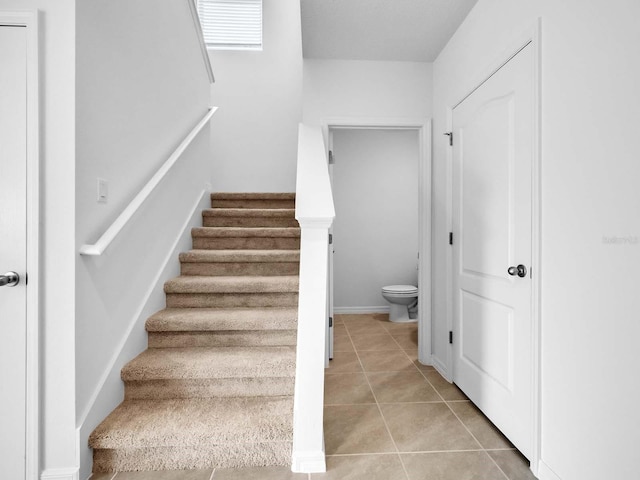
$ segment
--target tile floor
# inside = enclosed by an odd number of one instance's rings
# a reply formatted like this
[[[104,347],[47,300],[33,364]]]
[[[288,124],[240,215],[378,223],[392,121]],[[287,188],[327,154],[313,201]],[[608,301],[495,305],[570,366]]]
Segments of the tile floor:
[[[422,366],[417,360],[417,324],[390,324],[386,315],[336,315],[334,333],[334,358],[325,376],[325,444],[327,456],[327,474],[293,474],[286,468],[225,469],[176,472],[128,472],[94,475],[91,480],[404,480],[536,480],[528,468],[528,463],[455,385],[448,384],[432,367]]]

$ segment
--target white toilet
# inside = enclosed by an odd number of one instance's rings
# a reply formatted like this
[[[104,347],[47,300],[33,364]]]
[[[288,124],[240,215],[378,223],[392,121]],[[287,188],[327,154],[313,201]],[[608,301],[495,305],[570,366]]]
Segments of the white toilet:
[[[418,321],[415,319],[411,319],[409,315],[409,306],[417,304],[418,288],[412,285],[391,285],[382,287],[382,295],[390,304],[389,320],[393,322],[413,322]]]

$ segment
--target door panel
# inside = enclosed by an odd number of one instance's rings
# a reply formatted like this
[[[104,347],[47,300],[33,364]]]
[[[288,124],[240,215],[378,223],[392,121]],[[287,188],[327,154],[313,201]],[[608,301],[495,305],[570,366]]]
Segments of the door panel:
[[[0,317],[2,332],[0,336],[0,443],[2,478],[23,479],[25,475],[26,370],[26,149],[26,28],[0,26],[0,118],[0,233],[2,240],[0,244],[0,275],[12,270],[22,277],[18,286],[0,286]]]
[[[455,108],[453,114],[453,226],[459,241],[454,244],[453,256],[454,324],[454,381],[527,457],[532,453],[532,370],[531,279],[529,275],[521,277],[508,274],[508,267],[523,264],[529,272],[531,264],[531,192],[534,129],[533,60],[533,47],[529,44]]]

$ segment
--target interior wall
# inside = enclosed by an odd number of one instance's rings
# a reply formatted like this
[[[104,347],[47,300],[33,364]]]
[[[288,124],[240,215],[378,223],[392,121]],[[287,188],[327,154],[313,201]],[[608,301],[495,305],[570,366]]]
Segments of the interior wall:
[[[76,72],[76,225],[75,248],[96,242],[99,238],[207,112],[210,100],[210,85],[187,0],[160,3],[150,0],[123,3],[104,0],[77,3]],[[119,378],[120,367],[147,347],[144,323],[147,315],[164,307],[163,281],[178,273],[178,260],[173,247],[189,236],[188,227],[195,204],[200,206],[203,190],[211,180],[212,162],[208,129],[206,127],[101,257],[76,256],[76,378],[77,398],[75,418],[79,432],[81,474],[85,479],[91,468],[91,452],[87,447],[87,439],[92,430],[122,399],[122,383]],[[108,180],[108,202],[97,202],[97,177]]]
[[[375,130],[335,129],[333,133],[333,151],[335,162],[333,169],[333,191],[336,214],[333,227],[334,237],[334,309],[373,311],[388,308],[388,304],[381,295],[381,288],[386,285],[405,284],[417,285],[418,219],[418,170],[420,157],[418,132],[414,130]]]
[[[77,466],[75,455],[75,311],[75,226],[74,222],[75,202],[74,176],[75,108],[74,90],[75,86],[75,0],[0,0],[0,10],[11,11],[37,10],[39,23],[40,179],[40,373],[40,425],[41,469],[49,472],[56,470],[72,476]]]
[[[299,0],[263,0],[263,51],[208,50],[215,69],[216,81],[212,89],[213,101],[220,109],[213,122],[212,132],[216,174],[213,185],[216,191],[294,192],[297,155],[297,132],[302,113],[302,54]]]
[[[303,120],[305,124],[320,125],[329,118],[345,117],[372,118],[370,119],[395,117],[408,118],[430,118],[432,113],[432,64],[416,62],[394,62],[304,59]]]
[[[638,391],[636,379],[640,366],[637,344],[640,333],[640,324],[636,319],[640,304],[637,287],[640,283],[640,225],[637,220],[640,209],[640,190],[636,187],[640,172],[640,142],[636,133],[640,130],[640,69],[636,60],[640,55],[640,30],[636,27],[640,4],[632,0],[554,1],[480,0],[434,64],[434,139],[442,138],[434,143],[434,238],[446,238],[448,227],[447,208],[449,201],[447,169],[448,141],[439,134],[449,130],[447,109],[462,99],[482,72],[495,63],[518,36],[533,27],[539,16],[542,20],[542,201],[541,292],[542,352],[542,458],[540,479],[585,480],[608,478],[636,478],[636,445],[640,444],[640,412],[635,404]],[[435,242],[434,323],[434,357],[447,367],[447,307],[446,242]]]

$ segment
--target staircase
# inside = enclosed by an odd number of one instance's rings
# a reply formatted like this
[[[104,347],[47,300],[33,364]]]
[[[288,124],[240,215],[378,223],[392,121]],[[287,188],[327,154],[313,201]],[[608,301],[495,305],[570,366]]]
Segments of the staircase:
[[[219,194],[211,194],[211,209],[203,210],[203,227],[192,229],[193,250],[180,255],[181,275],[165,283],[166,308],[147,319],[148,349],[126,365],[120,372],[125,385],[125,399],[91,434],[89,444],[94,450],[94,472],[244,467],[250,466],[289,465],[291,461],[293,400],[295,368],[300,230],[294,216],[294,194]]]

